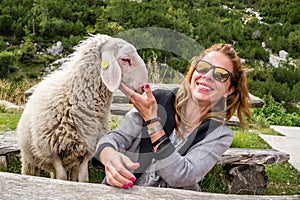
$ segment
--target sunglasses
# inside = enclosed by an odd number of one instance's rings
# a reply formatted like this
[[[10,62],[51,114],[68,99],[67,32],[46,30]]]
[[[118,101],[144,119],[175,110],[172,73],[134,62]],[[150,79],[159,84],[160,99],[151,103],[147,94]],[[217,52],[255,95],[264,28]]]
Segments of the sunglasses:
[[[199,73],[203,74],[203,75],[207,73],[212,69],[213,69],[213,75],[214,79],[220,82],[226,82],[228,78],[232,75],[232,73],[225,69],[221,67],[215,66],[210,63],[203,60],[198,60],[197,62],[196,60],[195,70]]]

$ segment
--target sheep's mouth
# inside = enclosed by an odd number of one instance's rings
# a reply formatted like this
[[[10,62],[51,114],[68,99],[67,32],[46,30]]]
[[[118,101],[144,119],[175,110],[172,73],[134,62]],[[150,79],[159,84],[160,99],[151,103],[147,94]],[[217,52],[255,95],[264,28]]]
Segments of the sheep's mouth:
[[[144,86],[141,87],[135,90],[136,93],[143,94],[144,92]]]

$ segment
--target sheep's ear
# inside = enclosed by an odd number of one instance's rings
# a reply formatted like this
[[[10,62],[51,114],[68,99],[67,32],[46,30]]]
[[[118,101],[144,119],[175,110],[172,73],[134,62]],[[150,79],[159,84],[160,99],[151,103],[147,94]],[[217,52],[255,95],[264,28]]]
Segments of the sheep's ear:
[[[102,54],[101,70],[101,77],[104,83],[108,89],[112,92],[119,88],[121,81],[121,69],[117,60],[114,56],[113,52],[109,51],[104,51]]]

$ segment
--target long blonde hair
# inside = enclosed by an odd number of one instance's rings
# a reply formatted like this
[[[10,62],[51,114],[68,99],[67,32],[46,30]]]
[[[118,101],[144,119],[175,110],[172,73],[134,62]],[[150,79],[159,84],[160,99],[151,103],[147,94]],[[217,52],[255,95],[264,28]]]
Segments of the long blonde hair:
[[[189,69],[182,84],[178,91],[176,95],[175,104],[176,115],[175,116],[176,126],[176,130],[180,137],[181,135],[182,137],[183,131],[181,124],[189,124],[186,119],[182,112],[182,110],[191,96],[191,92],[190,85],[192,76],[195,69],[194,61],[202,58],[210,52],[215,51],[221,52],[227,56],[231,59],[233,65],[233,69],[230,86],[234,89],[232,93],[226,98],[221,98],[214,108],[201,119],[200,120],[199,124],[206,120],[210,118],[213,119],[226,122],[232,117],[235,112],[237,112],[237,116],[240,122],[240,124],[243,130],[246,128],[251,119],[250,104],[250,99],[247,85],[246,76],[244,71],[239,57],[235,51],[230,44],[215,44],[206,50],[198,56],[195,57],[191,60]],[[247,121],[243,118],[246,117]]]

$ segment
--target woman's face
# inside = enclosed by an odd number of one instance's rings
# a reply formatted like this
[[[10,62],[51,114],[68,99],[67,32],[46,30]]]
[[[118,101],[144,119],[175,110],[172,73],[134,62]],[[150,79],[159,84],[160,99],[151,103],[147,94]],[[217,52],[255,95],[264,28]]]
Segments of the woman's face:
[[[191,85],[192,97],[194,101],[198,101],[199,105],[205,106],[217,103],[222,97],[226,97],[233,92],[233,88],[229,89],[230,87],[230,82],[231,76],[224,82],[217,81],[213,76],[213,68],[206,73],[207,74],[202,74],[194,70],[191,80]],[[232,73],[233,71],[232,61],[225,54],[215,51],[211,51],[201,59],[210,63],[215,66],[221,67],[227,70]]]

